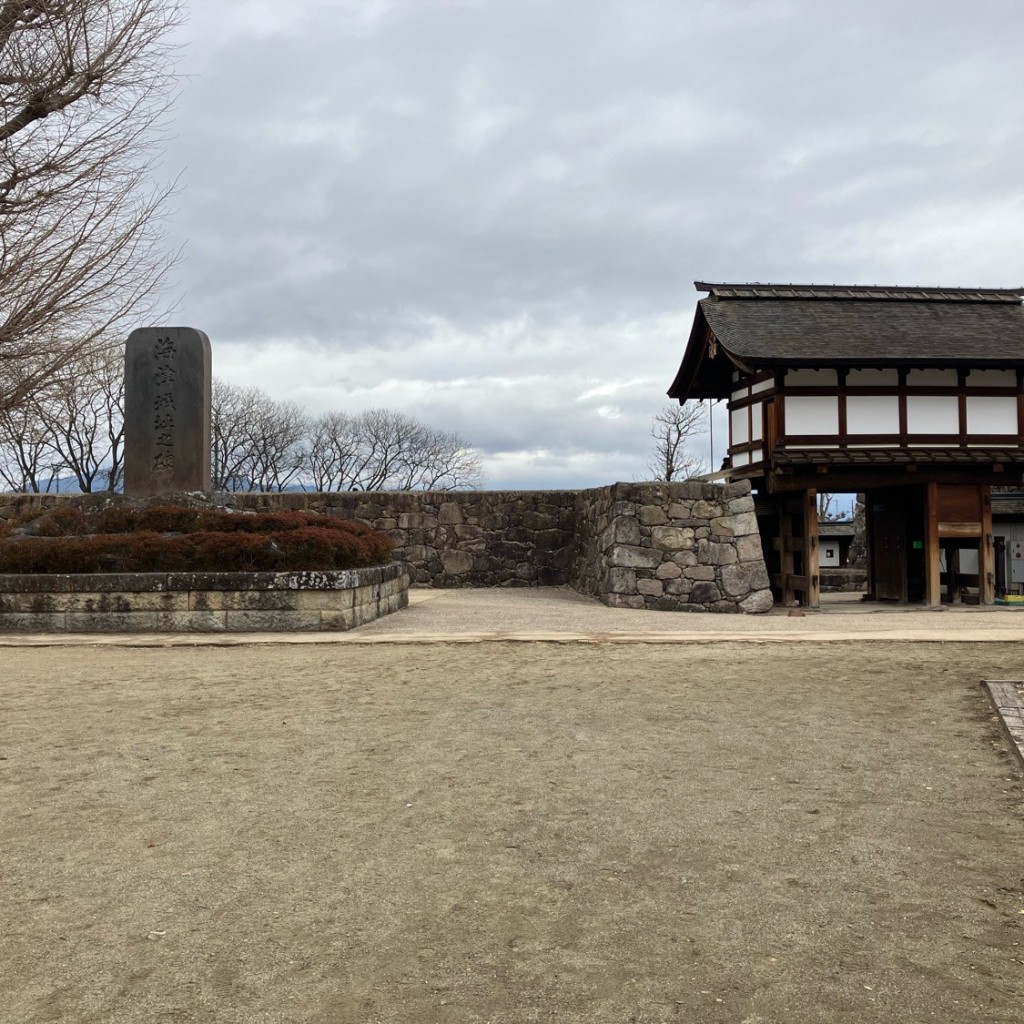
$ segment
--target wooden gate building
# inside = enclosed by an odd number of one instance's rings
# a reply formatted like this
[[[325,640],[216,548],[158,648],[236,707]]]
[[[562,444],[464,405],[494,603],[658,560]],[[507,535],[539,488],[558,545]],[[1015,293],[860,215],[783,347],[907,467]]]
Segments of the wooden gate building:
[[[709,296],[699,301],[683,361],[668,393],[680,402],[696,399],[727,400],[729,413],[728,479],[749,479],[755,489],[763,543],[777,599],[784,604],[818,605],[817,492],[865,492],[868,525],[869,597],[935,605],[974,592],[984,604],[994,600],[994,575],[990,492],[993,485],[1018,486],[1024,465],[1024,289],[952,289],[696,283]]]

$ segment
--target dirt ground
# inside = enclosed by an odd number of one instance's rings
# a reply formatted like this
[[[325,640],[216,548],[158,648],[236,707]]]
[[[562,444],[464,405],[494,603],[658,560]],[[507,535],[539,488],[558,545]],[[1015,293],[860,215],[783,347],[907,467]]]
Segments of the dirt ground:
[[[977,681],[1024,676],[1019,644],[804,643],[766,647],[722,642],[700,646],[506,644],[198,648],[194,649],[32,648],[0,650],[0,1011],[1,1022],[442,1022],[736,1022],[740,1024],[1020,1021],[1024,995],[1024,790]]]

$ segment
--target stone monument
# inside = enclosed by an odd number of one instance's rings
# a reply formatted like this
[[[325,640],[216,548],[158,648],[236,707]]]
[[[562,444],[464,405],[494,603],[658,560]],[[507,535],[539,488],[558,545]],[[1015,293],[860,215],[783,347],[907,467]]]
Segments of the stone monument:
[[[125,374],[125,495],[142,497],[175,492],[210,491],[211,411],[211,347],[206,333],[188,327],[149,327],[134,330],[127,340]]]

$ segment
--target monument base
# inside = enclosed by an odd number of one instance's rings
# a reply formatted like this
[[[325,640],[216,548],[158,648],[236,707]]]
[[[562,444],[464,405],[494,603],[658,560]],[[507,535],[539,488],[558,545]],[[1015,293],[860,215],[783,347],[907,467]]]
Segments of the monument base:
[[[72,633],[309,632],[350,630],[408,605],[409,575],[403,563],[343,571],[271,573],[145,573],[61,575],[0,575],[0,632],[39,633]]]

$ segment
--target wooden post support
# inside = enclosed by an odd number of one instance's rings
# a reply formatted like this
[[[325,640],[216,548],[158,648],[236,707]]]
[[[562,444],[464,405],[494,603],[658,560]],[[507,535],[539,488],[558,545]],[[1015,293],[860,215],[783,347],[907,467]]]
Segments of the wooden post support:
[[[992,521],[991,494],[989,485],[979,486],[982,515],[982,535],[979,542],[979,589],[980,603],[984,605],[993,604],[995,596],[994,589],[995,575]]]
[[[938,607],[941,603],[940,559],[941,554],[938,525],[938,484],[932,481],[927,484],[925,499],[924,557],[925,561],[925,604],[930,607]]]
[[[793,577],[795,570],[794,562],[793,535],[793,518],[789,500],[784,496],[779,499],[779,547],[781,594],[782,603],[783,607],[794,607],[797,603],[797,598],[793,586]]]
[[[803,568],[807,583],[805,594],[805,606],[818,609],[820,602],[819,547],[816,490],[812,488],[805,492],[803,507]]]

